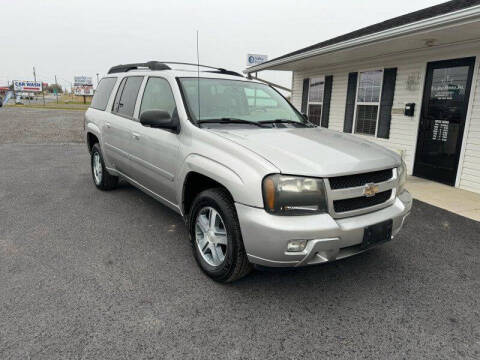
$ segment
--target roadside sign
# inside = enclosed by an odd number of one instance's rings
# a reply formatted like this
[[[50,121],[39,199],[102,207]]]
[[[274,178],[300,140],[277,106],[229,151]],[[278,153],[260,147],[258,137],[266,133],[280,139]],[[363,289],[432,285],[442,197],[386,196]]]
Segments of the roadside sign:
[[[269,60],[267,55],[253,54],[247,54],[247,66],[251,66],[260,64]]]
[[[41,92],[42,90],[42,84],[41,82],[33,81],[19,81],[15,80],[14,82],[13,80],[14,86],[14,91],[25,92]]]
[[[83,86],[74,86],[73,89],[74,94],[80,96],[92,96],[94,95],[93,86],[89,85],[85,85]]]
[[[86,85],[91,86],[93,85],[92,78],[93,77],[83,76],[74,76],[74,86],[82,86]]]

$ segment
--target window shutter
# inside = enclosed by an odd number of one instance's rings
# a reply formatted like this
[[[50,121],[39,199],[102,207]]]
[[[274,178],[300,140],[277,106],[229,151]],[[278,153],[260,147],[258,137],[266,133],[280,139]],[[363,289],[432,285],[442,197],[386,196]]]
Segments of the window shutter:
[[[334,76],[330,75],[325,77],[325,78],[323,104],[321,126],[328,129],[329,123],[330,105],[332,93],[333,77]]]
[[[397,72],[397,68],[392,68],[388,69],[384,69],[384,75],[383,80],[381,100],[379,112],[379,121],[377,133],[377,137],[382,138],[388,139],[389,138],[391,119],[391,114],[393,103],[396,80]]]
[[[344,127],[343,131],[348,133],[352,133],[353,125],[353,119],[355,111],[355,101],[357,86],[358,74],[357,72],[349,73],[347,92],[346,106],[345,110]]]
[[[308,99],[309,85],[309,78],[305,78],[303,81],[302,104],[301,102],[301,111],[303,114],[307,114]]]

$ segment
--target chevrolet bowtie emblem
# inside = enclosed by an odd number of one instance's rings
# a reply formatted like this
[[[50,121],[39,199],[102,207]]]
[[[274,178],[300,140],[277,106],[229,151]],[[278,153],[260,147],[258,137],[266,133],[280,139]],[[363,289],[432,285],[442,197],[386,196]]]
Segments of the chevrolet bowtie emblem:
[[[365,185],[364,192],[364,196],[366,197],[370,197],[375,196],[379,189],[378,185],[377,185],[373,183],[369,183]]]

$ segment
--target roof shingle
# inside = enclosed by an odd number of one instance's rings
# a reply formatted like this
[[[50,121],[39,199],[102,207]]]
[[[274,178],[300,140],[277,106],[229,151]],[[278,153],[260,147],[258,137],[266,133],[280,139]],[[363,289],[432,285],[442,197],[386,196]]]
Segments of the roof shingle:
[[[295,51],[281,56],[264,63],[261,65],[313,50],[319,49],[328,46],[364,36],[369,35],[408,24],[446,14],[456,11],[471,7],[476,5],[480,5],[480,0],[453,0],[404,15],[387,20],[349,33],[321,42]]]

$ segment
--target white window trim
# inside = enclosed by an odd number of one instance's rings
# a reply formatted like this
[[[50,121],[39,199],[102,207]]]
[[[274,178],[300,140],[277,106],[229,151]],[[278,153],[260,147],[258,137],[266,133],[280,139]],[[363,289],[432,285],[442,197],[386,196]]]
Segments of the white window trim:
[[[320,123],[319,126],[321,126],[321,119],[323,115],[324,108],[323,104],[325,91],[325,77],[326,76],[323,75],[319,76],[314,76],[310,78],[309,79],[309,83],[308,87],[309,93],[308,91],[307,106],[307,115],[310,116],[310,105],[321,105]],[[321,102],[310,101],[310,87],[312,80],[319,80],[323,81],[323,89],[322,93],[323,95],[321,101]]]
[[[353,123],[352,134],[358,135],[362,136],[373,137],[377,138],[380,110],[380,106],[382,99],[383,86],[384,72],[384,68],[378,69],[380,68],[372,68],[374,69],[358,70],[357,85],[355,97],[355,103]],[[360,73],[371,72],[373,71],[381,71],[382,73],[380,91],[378,104],[377,102],[358,102],[358,95],[360,80]],[[356,132],[357,112],[358,105],[374,105],[378,106],[375,132],[374,136],[373,134],[358,133]],[[323,112],[323,106],[322,109]]]

